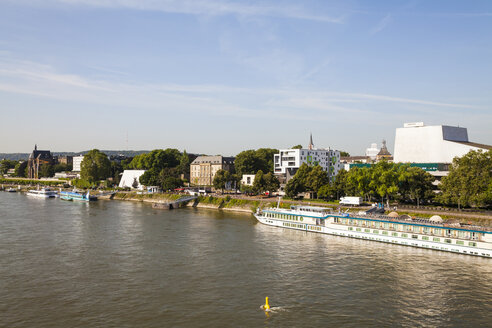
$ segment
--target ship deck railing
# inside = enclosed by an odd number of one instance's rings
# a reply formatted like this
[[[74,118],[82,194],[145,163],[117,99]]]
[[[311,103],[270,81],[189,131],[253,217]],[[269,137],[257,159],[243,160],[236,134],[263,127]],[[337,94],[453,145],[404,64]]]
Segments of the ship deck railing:
[[[467,230],[490,232],[492,231],[492,228],[488,227],[472,225],[467,224],[463,225],[459,224],[452,224],[433,222],[423,218],[417,218],[408,220],[404,219],[397,218],[384,215],[370,214],[357,214],[357,216],[351,216],[347,218],[352,219],[357,219],[357,217],[388,221],[396,223],[414,223],[431,227],[448,228],[457,228]]]
[[[451,228],[467,230],[473,231],[488,232],[492,232],[492,227],[488,227],[472,225],[468,224],[452,224],[433,222],[428,220],[424,218],[417,218],[408,220],[399,218],[391,217],[386,215],[374,214],[356,214],[355,216],[350,213],[332,212],[330,213],[325,213],[331,216],[338,216],[345,215],[341,218],[350,219],[365,218],[383,221],[388,221],[394,223],[412,224],[416,224],[425,226],[441,228]],[[270,208],[264,210],[274,210],[277,208]],[[447,236],[437,235],[436,236],[446,237]],[[263,214],[263,209],[259,213]],[[435,235],[430,233],[429,233],[429,235]],[[410,230],[405,232],[411,232]],[[348,214],[348,216],[344,216]]]

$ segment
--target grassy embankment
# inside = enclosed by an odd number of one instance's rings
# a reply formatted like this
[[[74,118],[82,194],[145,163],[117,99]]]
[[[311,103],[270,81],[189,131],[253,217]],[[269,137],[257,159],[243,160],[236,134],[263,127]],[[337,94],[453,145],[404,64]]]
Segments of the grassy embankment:
[[[56,186],[62,186],[66,183],[68,182],[65,181],[60,181],[44,180],[24,179],[18,178],[20,179],[0,178],[0,184],[11,185],[35,185]]]
[[[187,206],[210,208],[229,210],[256,211],[256,208],[276,207],[277,203],[274,198],[253,200],[254,199],[238,199],[227,196],[220,197],[208,196],[199,196],[196,200],[188,202]],[[176,194],[138,194],[134,192],[119,192],[114,195],[114,199],[119,200],[127,200],[149,202],[166,202],[176,200],[185,196]],[[473,217],[469,215],[466,217],[459,217],[454,213],[439,214],[444,220],[453,219],[457,219],[461,222],[487,226],[492,226],[492,219],[485,217]],[[330,207],[334,208],[340,205],[336,202],[328,202],[320,200],[306,200],[302,201],[286,200],[282,200],[280,204],[281,208],[289,208],[292,204],[314,205]],[[435,214],[431,212],[425,213],[416,213],[411,211],[397,210],[399,215],[407,214],[414,218],[416,216],[424,218],[428,218]],[[350,213],[355,215],[361,208],[350,208],[344,207],[343,210],[348,209]],[[386,211],[387,214],[392,211]]]
[[[231,210],[235,209],[240,210],[247,210],[254,211],[259,207],[267,207],[276,206],[276,201],[267,200],[255,200],[239,199],[228,197],[199,196],[198,198],[192,201],[188,202],[187,206],[203,207],[221,209],[227,209]],[[113,199],[118,200],[125,200],[149,202],[164,202],[173,201],[186,196],[183,195],[171,194],[164,193],[162,194],[138,194],[134,192],[119,192],[114,195]],[[290,204],[282,204],[283,207],[289,208]]]

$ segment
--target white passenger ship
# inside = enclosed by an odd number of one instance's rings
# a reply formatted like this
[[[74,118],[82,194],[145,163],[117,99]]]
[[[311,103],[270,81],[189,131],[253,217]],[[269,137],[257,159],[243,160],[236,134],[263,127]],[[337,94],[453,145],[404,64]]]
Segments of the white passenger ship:
[[[442,223],[438,223],[425,219],[411,219],[407,220],[380,215],[362,215],[352,216],[346,213],[333,213],[331,209],[311,206],[291,206],[291,209],[273,208],[257,210],[255,216],[259,222],[268,225],[292,229],[350,237],[396,244],[438,250],[492,258],[492,229],[484,227],[468,225],[449,225]]]
[[[27,195],[36,197],[41,198],[54,198],[58,196],[57,192],[56,191],[49,188],[44,188],[40,189],[36,189],[30,190],[27,192]]]

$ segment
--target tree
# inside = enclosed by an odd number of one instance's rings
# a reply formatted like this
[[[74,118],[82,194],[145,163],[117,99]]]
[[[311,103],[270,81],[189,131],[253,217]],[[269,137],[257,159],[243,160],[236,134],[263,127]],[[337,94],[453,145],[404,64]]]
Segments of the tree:
[[[274,155],[279,153],[279,150],[275,149],[267,148],[261,148],[257,149],[255,154],[258,160],[258,165],[257,170],[262,170],[265,174],[274,172]]]
[[[344,151],[340,151],[340,156],[343,157],[350,157],[350,154],[348,152]]]
[[[299,181],[299,182],[303,184],[304,188],[308,186],[308,178],[313,168],[313,167],[305,163],[303,163],[299,168],[296,173],[294,177],[296,177]]]
[[[97,149],[93,149],[86,154],[81,164],[81,178],[88,181],[92,183],[98,181],[103,180],[109,177],[111,173],[111,165],[108,157]]]
[[[148,186],[153,186],[162,185],[165,178],[161,177],[160,176],[163,170],[176,167],[180,164],[183,157],[181,153],[176,149],[169,148],[164,150],[160,149],[153,150],[153,151],[135,156],[128,165],[128,168],[146,170],[146,171],[140,178],[141,183]],[[178,178],[179,176],[179,171],[173,172],[173,177]],[[170,171],[166,171],[162,176],[166,176]],[[167,185],[171,185],[178,182],[175,181]],[[168,183],[171,180],[167,179]],[[162,188],[165,189],[172,189],[170,188]],[[189,171],[189,164],[188,169]]]
[[[302,149],[303,148],[302,145],[297,145],[295,146],[294,146],[290,149]]]
[[[39,170],[39,174],[38,172],[39,177],[53,177],[55,172],[52,165],[48,164],[41,164]]]
[[[325,199],[332,199],[336,196],[336,192],[334,186],[334,184],[327,184],[322,186],[318,189],[318,190],[317,194],[318,198]]]
[[[434,196],[433,189],[433,185],[434,177],[420,168],[416,167],[410,167],[407,165],[401,165],[398,170],[399,176],[398,178],[399,182],[399,190],[400,194],[403,199],[409,199],[416,202],[417,206],[419,206],[421,200],[426,199],[430,199]]]
[[[172,190],[176,188],[181,187],[183,186],[183,182],[179,177],[179,173],[177,168],[166,168],[162,169],[158,176],[158,183],[155,185],[159,185],[161,186],[163,190]]]
[[[256,173],[255,178],[253,184],[253,190],[257,195],[266,191],[266,181],[264,177],[264,174],[262,170],[260,170]]]
[[[247,150],[240,153],[236,156],[235,163],[235,169],[237,173],[241,176],[245,174],[255,174],[261,169],[264,173],[273,172],[273,162],[274,154],[278,153],[278,149],[262,148],[257,150]]]
[[[14,176],[19,177],[27,177],[27,161],[23,161],[17,163],[14,169]]]
[[[156,169],[151,168],[153,169],[146,170],[139,178],[139,180],[142,185],[149,186],[155,186],[160,185],[159,172],[156,172]]]
[[[444,204],[458,204],[458,206],[471,206],[488,207],[492,206],[492,150],[486,151],[479,150],[477,151],[472,151],[461,157],[454,158],[448,175],[441,180],[440,189],[443,191],[439,198]]]
[[[231,173],[228,171],[220,169],[216,172],[212,183],[214,188],[217,189],[221,189],[223,193],[227,183],[231,181]]]
[[[317,165],[315,165],[308,174],[306,178],[306,185],[307,189],[313,191],[317,193],[320,188],[324,185],[329,184],[329,178],[327,172],[323,170],[321,166]]]
[[[305,191],[305,187],[304,186],[299,180],[299,178],[294,177],[290,179],[286,185],[285,189],[285,193],[287,197],[292,198],[296,198],[298,194]]]
[[[16,161],[4,159],[5,160],[0,161],[0,173],[1,175],[6,174],[9,169],[16,168],[14,167],[18,164],[17,163]]]
[[[115,161],[111,161],[111,176],[113,179],[113,183],[117,185],[119,184],[121,178],[120,174],[124,171],[123,168],[122,164]]]
[[[368,186],[373,189],[376,193],[378,195],[383,199],[386,197],[388,208],[389,206],[389,199],[396,195],[399,190],[398,185],[398,176],[395,164],[393,164],[383,160],[383,161],[378,162],[375,166],[371,167],[371,181]]]
[[[333,188],[333,194],[335,199],[339,200],[341,196],[346,196],[345,187],[348,174],[348,172],[344,170],[340,170],[337,175],[331,183],[331,187]]]
[[[276,176],[271,172],[268,172],[264,177],[265,180],[266,190],[270,192],[270,193],[274,192],[278,190],[280,186],[280,183]]]
[[[55,172],[72,171],[73,167],[74,166],[70,164],[66,164],[58,163],[60,164],[55,164],[53,167],[53,171]]]
[[[367,168],[360,168],[356,167],[347,172],[345,182],[344,190],[346,195],[355,196],[366,197],[370,198],[370,196],[376,193],[375,188],[378,186],[377,183],[372,183],[373,175],[373,167]]]
[[[280,184],[278,180],[274,175],[273,173],[269,172],[266,174],[263,173],[263,171],[259,170],[255,177],[253,185],[253,191],[258,194],[268,191],[268,192],[272,192],[277,191],[280,186]]]
[[[241,185],[240,190],[242,193],[246,194],[250,195],[248,194],[253,194],[253,187],[248,185]]]
[[[191,160],[186,151],[185,149],[180,157],[180,162],[178,166],[178,170],[180,174],[189,175],[190,171],[190,168]]]
[[[132,169],[142,169],[146,170],[153,169],[157,172],[160,172],[163,168],[170,167],[175,167],[179,165],[181,157],[181,153],[176,149],[169,148],[164,150],[160,149],[153,150],[149,153],[146,153],[135,156],[131,162],[128,166]]]

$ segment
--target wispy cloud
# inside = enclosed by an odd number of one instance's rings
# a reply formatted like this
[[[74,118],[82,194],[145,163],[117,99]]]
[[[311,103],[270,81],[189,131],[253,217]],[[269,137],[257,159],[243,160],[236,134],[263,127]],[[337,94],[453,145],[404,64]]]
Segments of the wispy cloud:
[[[362,93],[350,93],[309,89],[305,90],[293,87],[273,88],[243,88],[218,85],[195,85],[124,83],[105,80],[90,79],[73,74],[58,73],[53,67],[25,61],[11,60],[0,58],[0,91],[15,94],[23,94],[75,103],[111,106],[173,113],[177,111],[184,113],[199,113],[203,115],[210,115],[236,117],[268,117],[295,120],[329,120],[331,115],[374,116],[381,112],[381,107],[393,107],[392,102],[421,116],[423,110],[436,110],[440,108],[475,109],[481,108],[468,104],[453,103]]]
[[[269,3],[265,2],[255,3],[240,3],[235,1],[217,0],[162,0],[158,1],[154,0],[16,0],[15,3],[23,3],[40,5],[57,4],[78,5],[105,8],[121,8],[150,11],[157,11],[169,13],[212,16],[230,15],[251,16],[281,17],[286,18],[333,23],[342,23],[344,19],[344,15],[334,16],[311,12],[301,5],[291,5],[283,3]]]
[[[378,33],[385,29],[393,20],[393,18],[391,14],[387,14],[387,15],[383,17],[373,29],[371,29],[370,34],[372,34],[373,35]]]
[[[456,12],[458,13],[439,13],[429,14],[427,15],[446,17],[459,17],[468,18],[487,17],[492,17],[492,12],[485,12],[479,13],[481,12],[474,12],[476,13],[471,12],[465,13],[467,12],[460,12],[462,13]]]

